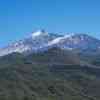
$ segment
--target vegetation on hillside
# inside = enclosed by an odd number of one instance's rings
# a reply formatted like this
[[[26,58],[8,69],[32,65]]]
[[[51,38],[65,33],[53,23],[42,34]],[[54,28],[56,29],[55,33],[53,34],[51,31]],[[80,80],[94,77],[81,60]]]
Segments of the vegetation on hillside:
[[[75,63],[78,62],[79,62],[79,60],[76,56],[72,56],[70,54],[63,52],[55,50],[49,50],[51,51],[39,54],[32,54],[29,56],[24,56],[20,54],[14,53],[0,58],[0,100],[100,100],[100,77],[99,70],[97,69],[88,68],[87,66],[81,66],[80,63]]]

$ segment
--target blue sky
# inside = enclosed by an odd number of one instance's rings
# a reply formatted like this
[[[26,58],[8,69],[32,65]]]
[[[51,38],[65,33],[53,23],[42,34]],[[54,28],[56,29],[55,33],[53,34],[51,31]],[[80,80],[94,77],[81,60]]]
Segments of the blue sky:
[[[35,31],[39,29],[44,29],[50,32],[64,32],[62,33],[71,32],[75,32],[80,33],[80,32],[84,33],[88,33],[98,38],[100,38],[100,0],[0,0],[0,46],[1,46],[5,45],[11,41],[21,39],[22,37],[26,37],[30,32]]]

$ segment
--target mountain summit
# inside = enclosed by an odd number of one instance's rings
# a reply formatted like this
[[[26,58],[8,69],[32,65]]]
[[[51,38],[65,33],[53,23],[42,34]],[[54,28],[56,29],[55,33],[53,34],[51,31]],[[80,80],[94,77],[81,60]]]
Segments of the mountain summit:
[[[34,32],[30,35],[32,35],[32,39],[33,38],[44,35],[48,35],[48,33],[44,30],[40,30],[36,32]]]
[[[31,36],[19,41],[12,43],[9,45],[5,47],[0,49],[0,56],[2,56],[16,52],[19,53],[29,54],[34,52],[35,53],[36,53],[47,50],[50,48],[54,47],[58,47],[62,49],[73,50],[81,52],[85,51],[84,50],[89,52],[91,51],[95,52],[93,51],[100,51],[100,40],[97,39],[93,37],[89,36],[85,34],[78,34],[72,33],[68,33],[64,35],[60,35],[46,32],[45,30],[40,30],[36,32],[33,32],[31,35]]]

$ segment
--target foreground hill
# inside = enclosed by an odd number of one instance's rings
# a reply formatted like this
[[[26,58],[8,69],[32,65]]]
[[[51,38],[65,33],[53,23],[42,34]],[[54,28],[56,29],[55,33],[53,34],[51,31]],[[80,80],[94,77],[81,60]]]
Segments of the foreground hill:
[[[62,50],[58,48],[52,48],[47,51],[39,53],[40,54],[32,54],[28,56],[23,55],[18,53],[14,53],[0,58],[0,100],[62,100],[100,100],[100,94],[99,96],[100,90],[100,80],[99,75],[100,77],[99,69],[94,68],[92,69],[85,65],[84,67],[80,65],[78,56],[75,54],[68,51]]]

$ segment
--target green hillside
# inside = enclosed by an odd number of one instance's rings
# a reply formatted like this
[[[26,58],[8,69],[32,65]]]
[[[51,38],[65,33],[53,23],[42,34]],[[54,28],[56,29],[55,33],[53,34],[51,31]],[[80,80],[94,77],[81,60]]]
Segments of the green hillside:
[[[100,100],[100,84],[99,71],[97,74],[98,68],[97,70],[95,69],[89,68],[86,66],[82,67],[80,64],[80,62],[78,56],[72,53],[70,53],[67,51],[65,51],[57,49],[50,49],[49,51],[38,54],[32,54],[28,56],[24,56],[20,54],[16,53],[11,54],[0,58],[0,100]]]

